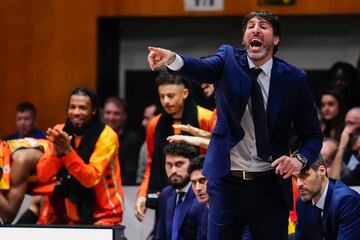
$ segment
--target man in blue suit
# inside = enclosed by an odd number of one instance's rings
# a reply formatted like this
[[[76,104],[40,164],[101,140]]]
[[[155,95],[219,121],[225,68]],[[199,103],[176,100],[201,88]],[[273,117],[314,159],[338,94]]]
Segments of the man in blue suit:
[[[159,198],[159,215],[160,213],[156,239],[178,240],[205,239],[202,234],[203,230],[206,226],[201,226],[202,223],[199,220],[207,209],[205,205],[198,202],[192,189],[188,172],[188,168],[190,164],[190,160],[196,157],[198,153],[194,147],[182,142],[175,142],[167,145],[164,150],[165,162],[165,167],[168,179],[170,185],[164,188],[161,192]]]
[[[297,212],[298,222],[295,235],[297,240],[312,240],[324,239],[329,240],[333,239],[346,240],[356,240],[360,239],[360,195],[338,180],[328,179],[325,160],[320,157],[309,167],[311,168],[305,173],[301,173],[296,177],[296,181],[300,197],[297,201]]]
[[[314,102],[307,81],[305,72],[273,56],[278,48],[281,35],[279,22],[277,17],[266,11],[258,11],[247,14],[243,21],[243,39],[244,51],[228,45],[222,45],[214,55],[204,59],[196,59],[183,55],[179,55],[167,49],[149,47],[150,52],[148,56],[150,67],[154,70],[164,65],[176,73],[186,76],[196,82],[214,83],[216,89],[217,123],[212,133],[203,171],[208,178],[208,193],[210,198],[208,232],[208,239],[239,239],[247,223],[253,239],[287,239],[287,231],[289,211],[293,206],[291,180],[290,176],[306,170],[316,159],[321,149],[322,136]],[[301,141],[302,145],[296,154],[289,156],[289,129],[292,123]]]

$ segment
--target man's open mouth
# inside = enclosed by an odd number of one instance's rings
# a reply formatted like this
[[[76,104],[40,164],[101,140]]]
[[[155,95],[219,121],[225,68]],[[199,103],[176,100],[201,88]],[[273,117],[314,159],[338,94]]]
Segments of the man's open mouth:
[[[251,39],[250,46],[253,48],[258,48],[262,46],[262,42],[258,39],[253,39],[252,41]]]

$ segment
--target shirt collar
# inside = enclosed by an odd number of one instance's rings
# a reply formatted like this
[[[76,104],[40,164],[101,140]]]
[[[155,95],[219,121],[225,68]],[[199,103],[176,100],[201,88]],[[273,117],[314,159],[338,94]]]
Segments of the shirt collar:
[[[177,194],[179,192],[183,192],[187,193],[189,189],[191,186],[191,182],[189,181],[184,187],[180,189],[176,189]]]
[[[314,205],[323,210],[324,209],[325,201],[328,189],[329,184],[329,180],[328,182],[325,189],[318,202],[315,203],[313,200],[313,203]]]
[[[264,64],[259,67],[260,68],[261,68],[266,75],[269,75],[271,72],[272,67],[273,63],[273,58],[270,59]],[[256,66],[251,60],[248,56],[247,58],[250,70],[251,69],[256,67]]]

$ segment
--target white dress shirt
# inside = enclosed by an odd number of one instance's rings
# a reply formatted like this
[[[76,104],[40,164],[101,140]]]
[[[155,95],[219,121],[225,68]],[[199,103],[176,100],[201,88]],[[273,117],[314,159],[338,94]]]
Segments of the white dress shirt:
[[[252,114],[251,102],[251,98],[249,98],[243,117],[241,120],[241,125],[245,133],[244,138],[236,145],[232,148],[230,152],[231,170],[238,170],[254,172],[261,172],[266,171],[272,169],[270,162],[265,162],[258,157],[257,153],[255,137],[255,132]],[[272,58],[260,67],[263,71],[259,75],[257,79],[262,91],[264,103],[265,111],[266,111],[269,93],[270,82],[272,65],[273,65],[273,60]],[[176,54],[176,57],[173,63],[167,66],[170,70],[177,71],[184,65],[184,61],[180,56]],[[250,69],[256,67],[254,63],[247,57]]]

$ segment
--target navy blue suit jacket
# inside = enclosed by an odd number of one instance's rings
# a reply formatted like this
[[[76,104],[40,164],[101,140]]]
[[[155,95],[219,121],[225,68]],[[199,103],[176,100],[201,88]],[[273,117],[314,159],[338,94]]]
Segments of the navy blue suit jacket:
[[[323,239],[323,236],[327,240],[333,239],[346,240],[356,240],[360,239],[360,195],[340,181],[330,180],[327,194],[325,199],[325,203],[323,213],[322,228],[325,236],[322,235],[321,230],[317,225],[315,219],[315,214],[313,208],[312,201],[303,202],[299,197],[296,204],[297,211],[298,223],[296,229],[296,240],[315,239]]]
[[[228,45],[222,45],[214,55],[204,59],[196,59],[182,55],[184,66],[177,72],[193,81],[211,83],[215,84],[215,88],[217,112],[217,123],[212,133],[212,137],[207,151],[203,174],[210,178],[221,178],[230,172],[230,151],[244,136],[244,131],[241,126],[241,120],[250,96],[252,82],[246,52]],[[272,156],[274,160],[283,155],[289,155],[289,129],[292,122],[302,143],[299,153],[306,157],[309,165],[318,157],[322,144],[322,134],[320,128],[315,104],[308,86],[305,72],[279,59],[274,57],[271,74],[267,112],[272,150]],[[285,200],[290,208],[292,208],[292,188],[290,178],[285,180],[279,175],[279,179]]]
[[[181,226],[179,230],[179,239],[189,240],[194,239],[206,239],[206,226],[207,222],[203,218],[205,210],[207,214],[207,209],[205,205],[198,202],[193,191],[191,186],[185,196],[184,202],[182,206],[181,215]],[[159,219],[156,239],[171,239],[172,225],[176,202],[176,189],[170,186],[166,186],[161,192],[159,199]]]

